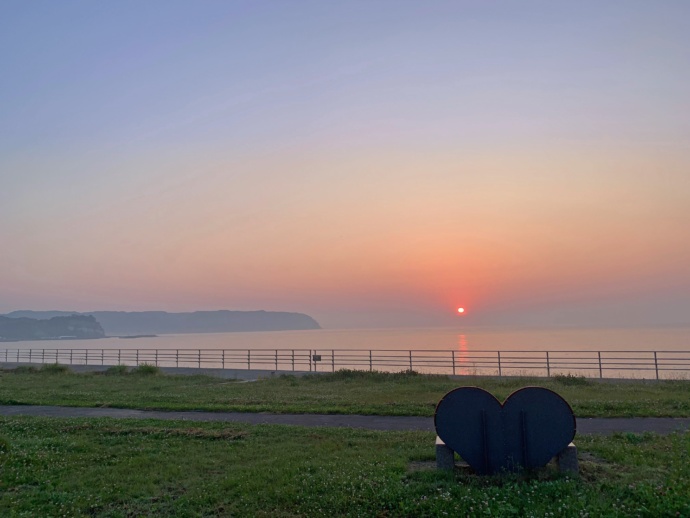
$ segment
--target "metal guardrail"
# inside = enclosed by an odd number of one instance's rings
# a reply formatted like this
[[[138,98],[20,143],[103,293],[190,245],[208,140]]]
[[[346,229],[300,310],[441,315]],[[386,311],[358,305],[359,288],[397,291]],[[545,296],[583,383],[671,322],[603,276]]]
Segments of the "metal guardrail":
[[[239,349],[8,349],[0,350],[0,363],[58,363],[72,365],[134,365],[149,364],[165,367],[217,368],[222,369],[258,369],[288,372],[295,371],[323,372],[344,369],[397,372],[406,370],[428,373],[463,375],[514,375],[553,376],[559,374],[583,375],[587,377],[647,377],[655,379],[688,378],[690,373],[690,351],[486,351],[426,350]]]

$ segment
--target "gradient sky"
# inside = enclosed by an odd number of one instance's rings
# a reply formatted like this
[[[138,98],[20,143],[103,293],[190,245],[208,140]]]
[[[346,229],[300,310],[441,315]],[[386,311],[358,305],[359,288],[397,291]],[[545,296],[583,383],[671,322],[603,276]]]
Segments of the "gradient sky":
[[[587,325],[605,326],[690,323],[690,1],[485,2],[324,1],[46,1],[0,0],[0,313],[20,309],[106,310],[258,309],[307,312],[328,327],[478,324]]]

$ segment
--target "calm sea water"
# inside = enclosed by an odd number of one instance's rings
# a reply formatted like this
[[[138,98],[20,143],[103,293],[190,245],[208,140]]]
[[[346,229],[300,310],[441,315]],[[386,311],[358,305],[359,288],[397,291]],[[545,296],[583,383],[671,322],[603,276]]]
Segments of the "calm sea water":
[[[358,329],[224,333],[162,335],[152,338],[81,340],[33,341],[0,344],[0,349],[58,348],[129,349],[268,349],[355,350],[381,349],[420,350],[453,350],[465,352],[534,350],[539,351],[591,350],[632,351],[690,351],[690,327],[677,328],[595,329],[572,328],[544,329],[492,328],[411,328],[387,329]]]

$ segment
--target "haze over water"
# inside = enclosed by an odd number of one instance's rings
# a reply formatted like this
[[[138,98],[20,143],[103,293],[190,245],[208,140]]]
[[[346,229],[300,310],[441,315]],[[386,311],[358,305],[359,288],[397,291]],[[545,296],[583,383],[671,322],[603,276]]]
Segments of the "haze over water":
[[[384,349],[419,350],[454,350],[463,352],[528,350],[535,351],[596,350],[650,351],[679,350],[690,351],[690,328],[585,329],[579,328],[552,328],[546,329],[503,327],[498,328],[476,327],[462,329],[452,328],[345,329],[324,330],[161,335],[155,338],[139,338],[127,339],[111,338],[91,340],[30,341],[3,344],[2,348],[15,349],[41,348],[80,349],[88,348],[133,349],[274,349],[349,350]]]

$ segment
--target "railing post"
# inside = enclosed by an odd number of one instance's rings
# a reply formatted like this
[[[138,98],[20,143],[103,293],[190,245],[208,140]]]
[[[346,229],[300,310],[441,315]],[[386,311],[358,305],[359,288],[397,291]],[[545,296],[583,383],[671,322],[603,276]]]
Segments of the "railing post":
[[[456,369],[455,354],[455,350],[452,350],[452,369],[453,375],[456,375]]]
[[[122,350],[118,349],[118,365],[122,364],[121,363],[121,351]]]
[[[413,365],[412,354],[412,350],[409,350],[409,370],[412,371],[413,371]]]
[[[74,364],[73,363],[73,349],[70,349],[70,365]]]
[[[659,380],[659,373],[658,364],[657,353],[658,352],[654,351],[654,360],[656,376],[656,380]]]
[[[334,352],[333,348],[331,352],[332,360],[332,372],[335,372],[335,361],[334,356]]]
[[[158,349],[155,349],[155,357],[154,355],[155,360],[154,361],[156,366],[158,366]]]
[[[292,351],[291,349],[291,355],[292,371],[296,370],[295,369],[294,348]]]
[[[497,351],[498,369],[498,373],[499,377],[502,377],[501,355],[500,351]]]
[[[369,360],[370,372],[373,371],[372,355],[372,351],[370,349],[369,352]]]
[[[179,349],[176,349],[176,367],[179,367]]]
[[[88,349],[85,349],[85,365],[88,365]]]
[[[546,361],[547,373],[547,377],[550,377],[550,366],[549,353],[550,352],[546,351]]]
[[[198,352],[198,368],[201,368],[201,349],[199,349]]]
[[[603,374],[602,363],[601,353],[600,351],[596,354],[598,354],[598,362],[600,378],[601,379],[603,378]]]
[[[225,349],[223,349],[222,352],[222,369],[225,369]]]
[[[275,353],[275,370],[278,371],[278,351],[276,348]]]
[[[313,354],[312,350],[309,350],[309,370],[311,373],[312,369],[312,366]]]
[[[250,370],[251,368],[251,350],[248,349],[247,352],[247,362],[248,366],[247,369]]]
[[[42,364],[45,363],[45,349],[42,349],[42,358],[41,362]]]
[[[136,364],[138,367],[139,363],[139,349],[136,349]]]
[[[29,363],[32,363],[32,349],[29,349]]]
[[[101,349],[101,365],[104,365],[104,349]]]

